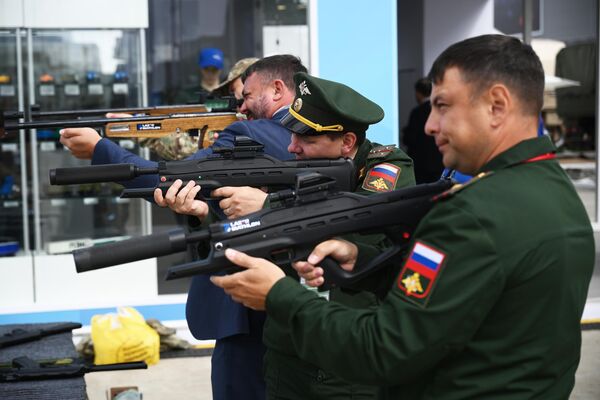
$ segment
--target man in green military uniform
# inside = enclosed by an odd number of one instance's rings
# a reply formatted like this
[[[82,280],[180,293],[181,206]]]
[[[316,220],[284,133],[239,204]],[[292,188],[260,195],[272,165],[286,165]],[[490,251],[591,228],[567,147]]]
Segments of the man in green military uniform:
[[[339,83],[317,78],[304,73],[297,73],[294,77],[296,85],[296,96],[288,113],[282,120],[282,124],[292,132],[292,139],[288,150],[300,159],[348,157],[353,159],[357,172],[357,185],[354,192],[365,194],[390,191],[415,184],[412,160],[401,150],[392,145],[382,146],[366,139],[367,128],[383,119],[384,113],[379,106],[352,89]],[[341,379],[311,363],[300,360],[295,352],[286,328],[267,317],[264,337],[279,336],[278,349],[268,348],[265,357],[265,377],[267,384],[268,399],[373,399],[376,395],[376,388]],[[346,288],[336,288],[320,296],[352,308],[365,309],[375,307],[380,303],[374,293]],[[389,245],[384,235],[357,235],[347,235],[345,239],[382,250]]]
[[[347,380],[379,385],[381,398],[405,399],[567,399],[573,387],[581,343],[580,321],[595,260],[594,241],[589,219],[569,179],[554,158],[555,149],[547,137],[536,137],[538,118],[543,99],[544,73],[540,62],[531,47],[504,35],[484,35],[459,42],[446,49],[436,60],[429,75],[433,82],[432,109],[425,131],[435,138],[445,166],[477,177],[468,184],[454,189],[439,197],[429,214],[422,220],[414,234],[412,247],[381,306],[376,309],[353,310],[336,303],[323,301],[281,273],[273,264],[230,249],[226,253],[231,261],[248,269],[234,275],[210,278],[235,299],[255,309],[266,309],[269,318],[286,328],[297,356]],[[352,268],[360,250],[348,242],[333,240],[320,244],[307,260],[294,265],[311,286],[323,283],[322,269],[316,266],[326,254],[332,256],[346,268]],[[277,351],[281,337],[264,335],[265,344]]]
[[[301,73],[295,73],[296,95],[288,114],[282,118],[282,124],[292,132],[292,138],[288,150],[299,159],[330,158],[348,157],[353,159],[357,172],[357,185],[354,192],[365,194],[390,191],[415,184],[412,160],[401,150],[392,145],[381,146],[366,139],[366,132],[369,125],[379,122],[385,114],[379,106],[347,86]],[[270,331],[281,337],[278,350],[268,349],[265,358],[265,373],[268,399],[373,399],[377,388],[343,380],[313,364],[300,360],[295,353],[284,328],[267,318],[264,329],[267,336],[271,336]],[[262,208],[267,197],[266,193],[256,188],[244,187],[226,187],[214,190],[212,196],[226,198],[220,201],[220,206],[229,218],[237,218]],[[337,288],[321,295],[346,306],[359,309],[366,309],[377,306],[379,302],[375,294],[346,288]],[[180,190],[182,183],[177,181],[167,193],[165,199],[158,193],[157,203],[162,204],[169,198],[173,210],[180,212],[198,208],[198,200],[192,201],[193,183]],[[357,235],[344,237],[367,247],[380,250],[390,245],[384,235]]]

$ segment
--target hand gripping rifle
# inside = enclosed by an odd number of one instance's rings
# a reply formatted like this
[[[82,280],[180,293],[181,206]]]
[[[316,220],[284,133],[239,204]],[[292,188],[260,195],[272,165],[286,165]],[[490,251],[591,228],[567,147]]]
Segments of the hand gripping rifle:
[[[10,364],[0,365],[0,382],[10,382],[28,380],[36,380],[75,377],[79,377],[90,372],[97,372],[119,370],[142,369],[147,369],[147,364],[144,362],[131,362],[99,365],[89,364],[76,360],[68,359],[36,361],[26,357],[19,357],[12,360]]]
[[[246,137],[236,137],[236,145],[231,148],[214,149],[214,154],[205,159],[159,162],[157,168],[140,168],[132,164],[114,164],[54,169],[50,170],[50,183],[57,185],[105,182],[123,182],[142,175],[159,174],[159,182],[156,187],[161,189],[164,195],[175,180],[180,179],[185,183],[190,180],[195,180],[202,188],[197,198],[209,199],[211,190],[224,186],[283,187],[293,187],[298,172],[316,172],[335,178],[339,190],[353,190],[355,185],[355,176],[353,162],[349,159],[321,159],[281,161],[264,154],[262,145]],[[150,188],[126,189],[121,194],[122,198],[152,198],[155,187]]]
[[[238,120],[234,111],[215,112],[215,111],[208,112],[205,105],[199,104],[197,105],[165,106],[145,108],[132,108],[42,112],[32,111],[25,122],[16,122],[10,123],[6,121],[27,117],[21,112],[0,112],[0,138],[6,135],[6,132],[24,129],[41,129],[83,127],[103,127],[105,136],[115,138],[156,138],[179,132],[185,132],[193,136],[199,136],[199,148],[209,147],[213,141],[212,136],[207,133],[211,131],[219,131]],[[98,117],[108,112],[117,113],[134,113],[133,117],[115,118]],[[76,118],[69,120],[55,120],[62,117]],[[36,118],[51,118],[47,120],[40,120]]]
[[[233,248],[255,257],[265,258],[284,268],[288,268],[290,263],[306,259],[316,244],[333,237],[353,232],[365,233],[384,232],[395,244],[364,266],[357,266],[353,272],[343,271],[332,258],[324,260],[325,281],[332,285],[347,285],[363,278],[380,268],[389,259],[399,253],[412,234],[419,222],[432,206],[434,197],[450,188],[452,182],[448,180],[367,196],[350,193],[332,191],[333,181],[317,174],[300,174],[295,190],[272,194],[272,200],[278,200],[284,205],[280,208],[266,209],[241,218],[211,224],[208,229],[190,233],[178,230],[144,236],[102,246],[73,251],[77,272],[83,272],[183,251],[189,243],[207,242],[211,251],[205,259],[173,267],[168,270],[166,279],[170,280],[198,274],[212,274],[237,270],[226,258],[224,253],[227,248]]]

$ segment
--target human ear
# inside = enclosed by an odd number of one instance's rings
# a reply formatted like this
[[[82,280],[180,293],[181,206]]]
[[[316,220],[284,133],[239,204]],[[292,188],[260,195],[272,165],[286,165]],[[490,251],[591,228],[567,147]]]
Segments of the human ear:
[[[509,89],[504,84],[494,84],[488,91],[488,100],[492,126],[497,127],[504,121],[514,105],[513,97]]]
[[[357,142],[357,137],[355,133],[353,132],[346,132],[342,137],[342,154],[343,156],[347,156],[351,154]]]
[[[272,84],[273,90],[273,99],[274,101],[278,101],[283,97],[284,89],[284,82],[279,79],[275,79]]]

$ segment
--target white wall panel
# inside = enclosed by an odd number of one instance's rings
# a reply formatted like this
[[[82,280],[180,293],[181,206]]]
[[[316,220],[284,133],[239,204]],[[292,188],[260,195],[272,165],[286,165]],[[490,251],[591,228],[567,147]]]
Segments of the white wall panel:
[[[498,33],[494,28],[494,13],[493,0],[424,0],[424,52],[423,75],[427,74],[433,62],[441,52],[451,44],[470,37],[492,33]]]
[[[148,5],[147,0],[103,0],[99,1],[85,0],[24,0],[24,11],[25,27],[32,28],[56,28],[60,29],[79,28],[148,28]]]
[[[96,304],[109,299],[116,304],[132,304],[137,301],[156,297],[158,293],[156,263],[156,258],[77,274],[72,254],[47,256],[43,255],[35,255],[35,279],[36,303],[47,305],[79,304],[83,309],[88,304]]]
[[[19,0],[0,0],[0,28],[14,28],[23,26],[24,22],[23,2]]]
[[[32,305],[34,301],[33,280],[33,265],[31,256],[16,256],[12,257],[4,257],[0,258],[0,308],[9,307]]]

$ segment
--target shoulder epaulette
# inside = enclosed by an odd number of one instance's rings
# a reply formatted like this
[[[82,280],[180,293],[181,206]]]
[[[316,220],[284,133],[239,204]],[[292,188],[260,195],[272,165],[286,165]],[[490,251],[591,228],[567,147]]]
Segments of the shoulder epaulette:
[[[384,145],[380,146],[377,146],[370,150],[370,151],[367,157],[368,159],[379,158],[383,158],[396,149],[396,145]]]
[[[464,183],[458,183],[454,185],[449,189],[442,193],[438,195],[434,196],[433,201],[437,201],[444,200],[450,198],[464,189],[473,185],[480,181],[484,178],[489,176],[493,174],[493,170],[488,172],[484,172],[480,173],[472,178],[468,181]]]

